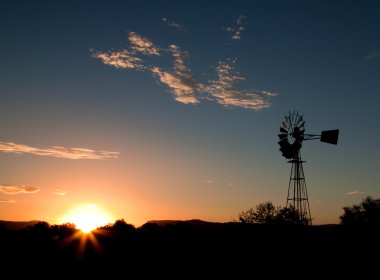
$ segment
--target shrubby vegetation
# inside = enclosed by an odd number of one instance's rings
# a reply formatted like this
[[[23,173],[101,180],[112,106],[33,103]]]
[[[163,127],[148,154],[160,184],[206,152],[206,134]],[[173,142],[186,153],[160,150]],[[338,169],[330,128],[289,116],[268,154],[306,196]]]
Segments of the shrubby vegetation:
[[[341,224],[345,225],[354,226],[361,226],[365,225],[380,226],[380,199],[375,199],[370,196],[365,197],[359,204],[351,206],[343,207],[344,213],[340,216],[340,220]]]
[[[300,216],[294,207],[286,207],[274,206],[272,202],[268,201],[263,203],[258,204],[255,208],[251,208],[238,214],[238,219],[240,223],[257,224],[264,224],[268,225],[273,224],[293,224],[308,225],[308,220],[304,217]],[[380,226],[380,199],[375,199],[370,196],[366,196],[359,204],[343,207],[344,213],[339,217],[341,225],[356,226]]]
[[[126,220],[123,219],[118,219],[112,224],[113,223],[100,227],[100,229],[108,230],[121,231],[133,231],[135,230],[135,226],[124,221]]]
[[[45,236],[52,235],[63,237],[66,237],[74,234],[80,231],[74,223],[67,223],[56,225],[58,224],[51,225],[45,221],[41,221],[36,223],[25,228],[25,232],[35,235]],[[124,221],[124,219],[119,219],[112,223],[99,227],[95,230],[119,232],[131,232],[136,230],[135,226]]]
[[[293,207],[286,207],[274,206],[272,202],[268,201],[268,202],[258,204],[255,208],[251,208],[238,214],[239,221],[243,223],[262,224],[268,224],[266,225],[275,224],[291,225],[290,224],[306,225],[310,222],[308,219],[299,215],[298,211]]]

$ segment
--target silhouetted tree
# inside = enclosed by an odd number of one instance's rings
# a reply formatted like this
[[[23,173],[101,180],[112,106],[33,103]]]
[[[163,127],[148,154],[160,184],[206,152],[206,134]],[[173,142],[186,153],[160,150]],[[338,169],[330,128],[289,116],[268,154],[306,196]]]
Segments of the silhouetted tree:
[[[47,222],[43,221],[39,221],[41,222],[38,222],[25,228],[25,231],[31,236],[37,240],[48,240],[49,237],[51,233],[50,229],[50,225]]]
[[[308,225],[309,221],[307,217],[305,217],[301,216],[297,210],[292,206],[288,207],[284,207],[280,209],[279,210],[276,216],[275,220],[276,220],[275,224],[283,224],[288,225],[293,224]]]
[[[133,231],[135,230],[135,226],[131,224],[126,223],[124,219],[119,219],[115,221],[114,224],[109,224],[102,227],[100,228],[108,230],[123,231]]]
[[[33,233],[42,233],[49,232],[50,227],[49,223],[48,223],[44,221],[40,221],[36,223],[27,227],[27,231],[29,231]]]
[[[50,226],[50,228],[55,238],[67,237],[73,234],[78,231],[75,224],[73,223],[63,223],[65,224],[58,225],[54,225]]]
[[[276,217],[278,213],[279,209],[274,206],[272,202],[264,202],[266,203],[261,203],[257,205],[256,209],[255,218],[256,222],[260,224],[272,224],[276,221]]]
[[[251,208],[238,214],[238,218],[240,222],[245,223],[256,223],[255,216],[255,212],[254,208]]]
[[[356,205],[344,207],[343,208],[344,213],[339,217],[342,225],[380,225],[380,199],[374,199],[370,196],[365,197],[361,203]]]
[[[278,213],[279,209],[274,206],[272,202],[268,201],[268,202],[258,204],[255,209],[251,208],[246,211],[242,211],[238,216],[240,222],[245,223],[271,224],[272,224],[276,221],[276,217]]]
[[[258,204],[255,209],[251,208],[246,211],[242,211],[238,216],[240,222],[245,223],[270,224],[296,224],[307,225],[309,221],[306,217],[301,217],[296,209],[292,206],[283,208],[274,206],[272,202],[268,201],[268,202]]]

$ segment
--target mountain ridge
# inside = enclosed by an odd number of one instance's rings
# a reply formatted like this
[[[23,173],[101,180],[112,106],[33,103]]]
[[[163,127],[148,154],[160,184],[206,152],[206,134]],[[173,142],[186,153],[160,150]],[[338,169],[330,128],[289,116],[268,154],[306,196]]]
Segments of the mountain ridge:
[[[6,227],[7,229],[14,230],[19,230],[29,227],[27,226],[31,226],[42,221],[37,220],[25,221],[16,221],[0,220],[0,225],[2,225]]]

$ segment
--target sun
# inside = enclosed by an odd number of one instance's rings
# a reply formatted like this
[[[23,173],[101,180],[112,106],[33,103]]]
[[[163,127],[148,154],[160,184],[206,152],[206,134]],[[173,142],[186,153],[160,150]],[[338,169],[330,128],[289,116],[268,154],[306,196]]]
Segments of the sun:
[[[101,209],[94,204],[88,204],[84,205],[80,205],[75,207],[65,216],[61,220],[63,224],[67,222],[75,224],[76,228],[80,230],[85,233],[88,233],[99,227],[103,226],[112,222],[111,218],[106,211]]]

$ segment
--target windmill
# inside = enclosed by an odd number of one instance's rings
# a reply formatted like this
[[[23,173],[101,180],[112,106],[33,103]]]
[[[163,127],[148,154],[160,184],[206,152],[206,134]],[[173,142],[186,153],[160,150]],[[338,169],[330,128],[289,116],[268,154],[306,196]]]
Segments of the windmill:
[[[278,134],[279,140],[280,150],[285,158],[290,160],[288,162],[292,164],[287,197],[286,207],[293,207],[298,213],[300,219],[305,220],[311,225],[311,217],[305,178],[302,165],[305,161],[301,160],[301,149],[303,141],[319,139],[323,142],[336,145],[338,140],[339,129],[337,129],[322,131],[320,135],[312,134],[305,134],[305,122],[302,115],[295,111],[289,113],[282,122],[280,128],[280,134]]]

